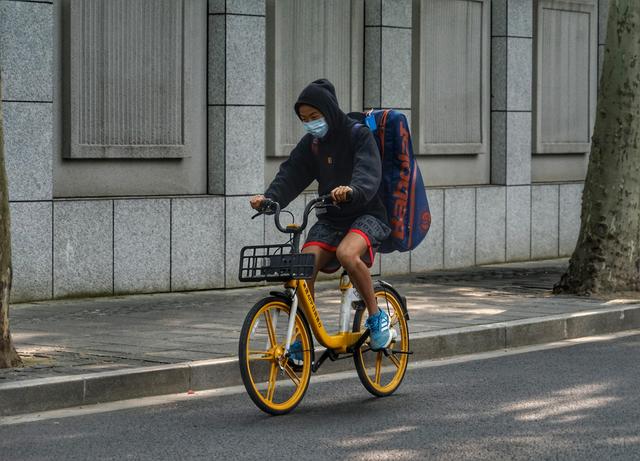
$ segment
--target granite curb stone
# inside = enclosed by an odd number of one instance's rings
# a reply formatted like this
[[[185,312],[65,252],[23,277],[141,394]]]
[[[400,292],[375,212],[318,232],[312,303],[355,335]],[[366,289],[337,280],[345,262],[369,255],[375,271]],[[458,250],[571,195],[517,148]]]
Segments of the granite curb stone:
[[[0,384],[0,416],[5,416],[149,396],[238,385],[242,384],[238,369],[236,357],[226,358],[99,373],[80,376],[48,378],[4,384]],[[524,346],[640,328],[640,305],[627,305],[596,311],[590,311],[435,331],[411,336],[412,361],[424,360]],[[352,365],[348,360],[334,363],[324,368],[324,373],[351,369]]]

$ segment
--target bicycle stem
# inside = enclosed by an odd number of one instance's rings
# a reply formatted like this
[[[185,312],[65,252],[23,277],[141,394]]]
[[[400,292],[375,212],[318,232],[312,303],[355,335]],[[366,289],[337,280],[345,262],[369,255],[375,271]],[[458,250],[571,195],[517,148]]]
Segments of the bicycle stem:
[[[299,226],[292,228],[283,227],[280,221],[280,216],[281,208],[278,202],[267,199],[265,201],[264,208],[270,208],[274,216],[274,222],[277,229],[283,233],[299,234],[305,229],[308,223],[308,216],[316,204],[321,203],[326,203],[326,201],[331,199],[331,195],[327,194],[316,198],[310,201],[305,207],[303,214],[303,223]]]

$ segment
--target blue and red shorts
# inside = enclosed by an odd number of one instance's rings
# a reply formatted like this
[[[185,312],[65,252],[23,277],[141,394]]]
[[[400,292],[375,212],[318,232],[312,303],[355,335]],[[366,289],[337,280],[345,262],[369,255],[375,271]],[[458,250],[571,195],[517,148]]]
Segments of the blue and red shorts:
[[[360,257],[369,268],[373,265],[376,250],[379,246],[389,235],[391,231],[388,225],[375,217],[371,215],[361,215],[347,228],[338,227],[326,221],[320,221],[313,225],[309,231],[303,249],[310,246],[317,246],[327,251],[335,252],[340,243],[347,233],[352,232],[359,234],[367,241],[368,250]],[[323,272],[330,273],[337,271],[340,267],[338,260],[334,257],[325,267],[321,269]]]

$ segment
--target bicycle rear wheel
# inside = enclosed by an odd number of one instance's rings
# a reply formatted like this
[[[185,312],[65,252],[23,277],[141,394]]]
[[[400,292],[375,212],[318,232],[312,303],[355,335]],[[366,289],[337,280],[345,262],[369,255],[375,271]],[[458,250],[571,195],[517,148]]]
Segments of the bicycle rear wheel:
[[[408,325],[402,307],[402,303],[395,291],[378,284],[373,288],[380,308],[385,310],[390,318],[390,327],[396,331],[397,335],[387,349],[387,355],[382,351],[372,351],[367,341],[361,348],[354,352],[354,362],[359,377],[363,385],[371,394],[381,397],[391,395],[400,385],[404,377],[408,363],[409,339]],[[365,309],[357,311],[354,318],[353,327],[354,332],[364,331]]]
[[[301,366],[294,366],[285,355],[285,345],[291,306],[282,298],[268,297],[256,303],[245,318],[239,342],[239,362],[242,379],[249,396],[260,409],[272,415],[281,415],[289,412],[297,406],[304,396],[308,387],[311,371],[311,356],[312,340],[307,322],[299,311],[296,315],[292,343],[298,340],[302,343],[302,356],[303,362]]]

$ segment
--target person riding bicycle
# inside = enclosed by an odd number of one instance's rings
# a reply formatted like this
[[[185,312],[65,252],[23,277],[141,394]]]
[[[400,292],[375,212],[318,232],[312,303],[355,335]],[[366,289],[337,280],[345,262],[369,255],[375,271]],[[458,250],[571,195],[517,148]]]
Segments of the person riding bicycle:
[[[315,254],[315,265],[313,278],[307,282],[313,296],[315,279],[319,271],[334,272],[341,266],[345,268],[364,302],[369,314],[366,324],[370,331],[370,347],[375,350],[387,348],[393,338],[388,314],[378,307],[369,270],[373,262],[376,249],[390,234],[385,207],[377,194],[381,181],[382,169],[380,156],[371,131],[365,126],[353,127],[357,122],[351,119],[340,109],[333,84],[326,79],[318,79],[309,84],[300,94],[294,108],[307,133],[298,143],[287,160],[282,163],[276,176],[264,194],[251,197],[250,204],[253,208],[259,210],[265,198],[278,202],[283,209],[316,179],[320,196],[328,193],[339,207],[331,207],[318,216],[318,221],[309,231],[301,252]],[[301,356],[299,343],[291,346],[291,358]]]

